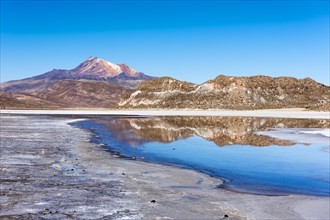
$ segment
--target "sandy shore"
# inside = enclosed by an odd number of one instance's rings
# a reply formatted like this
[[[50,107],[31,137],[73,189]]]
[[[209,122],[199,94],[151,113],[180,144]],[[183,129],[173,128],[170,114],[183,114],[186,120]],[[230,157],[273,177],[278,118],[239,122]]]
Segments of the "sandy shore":
[[[124,115],[147,116],[230,116],[253,117],[261,117],[284,118],[301,118],[330,119],[330,112],[307,111],[304,109],[278,109],[256,110],[247,110],[243,111],[235,110],[164,110],[166,109],[151,110],[147,109],[143,110],[97,110],[89,109],[91,110],[0,110],[0,114],[13,114],[36,115]]]
[[[266,196],[245,194],[227,191],[217,187],[222,184],[221,180],[194,171],[179,168],[136,161],[129,161],[114,157],[101,146],[90,143],[91,133],[71,126],[67,124],[70,120],[63,118],[54,118],[46,116],[29,116],[1,115],[1,157],[0,161],[1,177],[1,194],[0,199],[1,207],[0,218],[30,218],[37,219],[41,218],[50,219],[78,218],[145,219],[293,219],[329,219],[329,197],[299,196]]]

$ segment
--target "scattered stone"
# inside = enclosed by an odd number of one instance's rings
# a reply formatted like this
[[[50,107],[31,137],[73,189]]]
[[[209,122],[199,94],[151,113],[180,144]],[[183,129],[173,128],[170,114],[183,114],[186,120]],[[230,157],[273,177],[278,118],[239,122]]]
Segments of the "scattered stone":
[[[153,203],[156,203],[156,200],[152,200],[149,202]]]

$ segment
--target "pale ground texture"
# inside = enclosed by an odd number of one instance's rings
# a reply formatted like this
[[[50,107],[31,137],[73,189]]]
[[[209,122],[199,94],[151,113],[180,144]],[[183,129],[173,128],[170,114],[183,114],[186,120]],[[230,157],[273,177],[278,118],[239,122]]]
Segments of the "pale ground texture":
[[[68,110],[0,110],[0,113],[7,114],[5,113],[15,114],[38,115],[125,115],[148,116],[230,116],[253,117],[261,117],[284,118],[301,118],[330,119],[330,112],[307,111],[304,109],[294,108],[296,109],[276,109],[254,110],[217,110],[213,109],[207,110],[179,110],[157,109],[149,110],[151,109],[139,110],[111,110],[107,109],[101,110],[97,109],[81,110],[76,110],[72,109]]]
[[[322,144],[329,145],[330,148],[330,129],[328,128],[322,129],[312,128],[314,129],[306,128],[277,128],[275,129],[270,129],[266,131],[263,131],[255,132],[259,135],[263,135],[282,140],[287,140],[295,143],[308,144]]]
[[[237,193],[218,188],[223,182],[195,171],[160,165],[118,158],[105,151],[104,147],[90,143],[91,134],[87,131],[68,125],[69,119],[44,116],[20,116],[1,114],[1,155],[0,166],[1,172],[0,219],[69,219],[73,218],[88,219],[237,219],[329,219],[329,197],[297,196],[266,196]]]

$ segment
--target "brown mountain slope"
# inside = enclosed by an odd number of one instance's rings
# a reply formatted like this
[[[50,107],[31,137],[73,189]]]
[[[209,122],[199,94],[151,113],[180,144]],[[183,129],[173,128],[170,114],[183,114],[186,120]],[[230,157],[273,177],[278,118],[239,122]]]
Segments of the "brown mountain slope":
[[[303,79],[299,79],[288,77],[279,77],[275,78],[266,76],[238,77],[233,77],[221,75],[200,85],[195,85],[166,77],[154,79],[143,83],[139,86],[138,90],[125,100],[119,103],[119,106],[133,108],[190,108],[207,109],[211,108],[244,109],[279,108],[306,107],[316,107],[318,108],[330,102],[330,87],[321,84],[309,78]]]
[[[47,89],[40,92],[35,92],[31,94],[20,94],[16,93],[0,92],[0,99],[1,97],[0,107],[10,109],[42,109],[65,108],[75,108],[79,107],[88,108],[97,108],[101,107],[106,108],[115,106],[120,101],[122,97],[132,93],[132,90],[126,88],[110,82],[83,81],[75,80],[60,80]]]
[[[130,94],[132,90],[125,88],[114,83],[108,82],[85,81],[71,80],[62,80],[57,82],[49,88],[41,92],[36,92],[32,94],[35,96],[59,104],[63,106],[72,107],[111,107],[117,104],[123,96]]]
[[[54,103],[32,95],[22,94],[9,93],[5,92],[0,92],[0,108],[3,109],[48,109],[59,108],[64,107],[56,103]]]

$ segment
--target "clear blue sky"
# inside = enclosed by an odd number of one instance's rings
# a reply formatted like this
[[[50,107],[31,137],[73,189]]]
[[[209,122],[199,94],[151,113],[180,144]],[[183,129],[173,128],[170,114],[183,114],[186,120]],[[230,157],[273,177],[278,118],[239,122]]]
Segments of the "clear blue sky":
[[[1,0],[1,82],[41,74],[54,68],[71,69],[92,55],[116,63],[125,63],[140,71],[153,76],[170,76],[199,84],[220,74],[240,76],[246,76],[260,74],[274,76],[286,75],[301,78],[310,77],[329,86],[329,1],[206,1],[124,1],[69,1],[59,0],[53,1]]]

